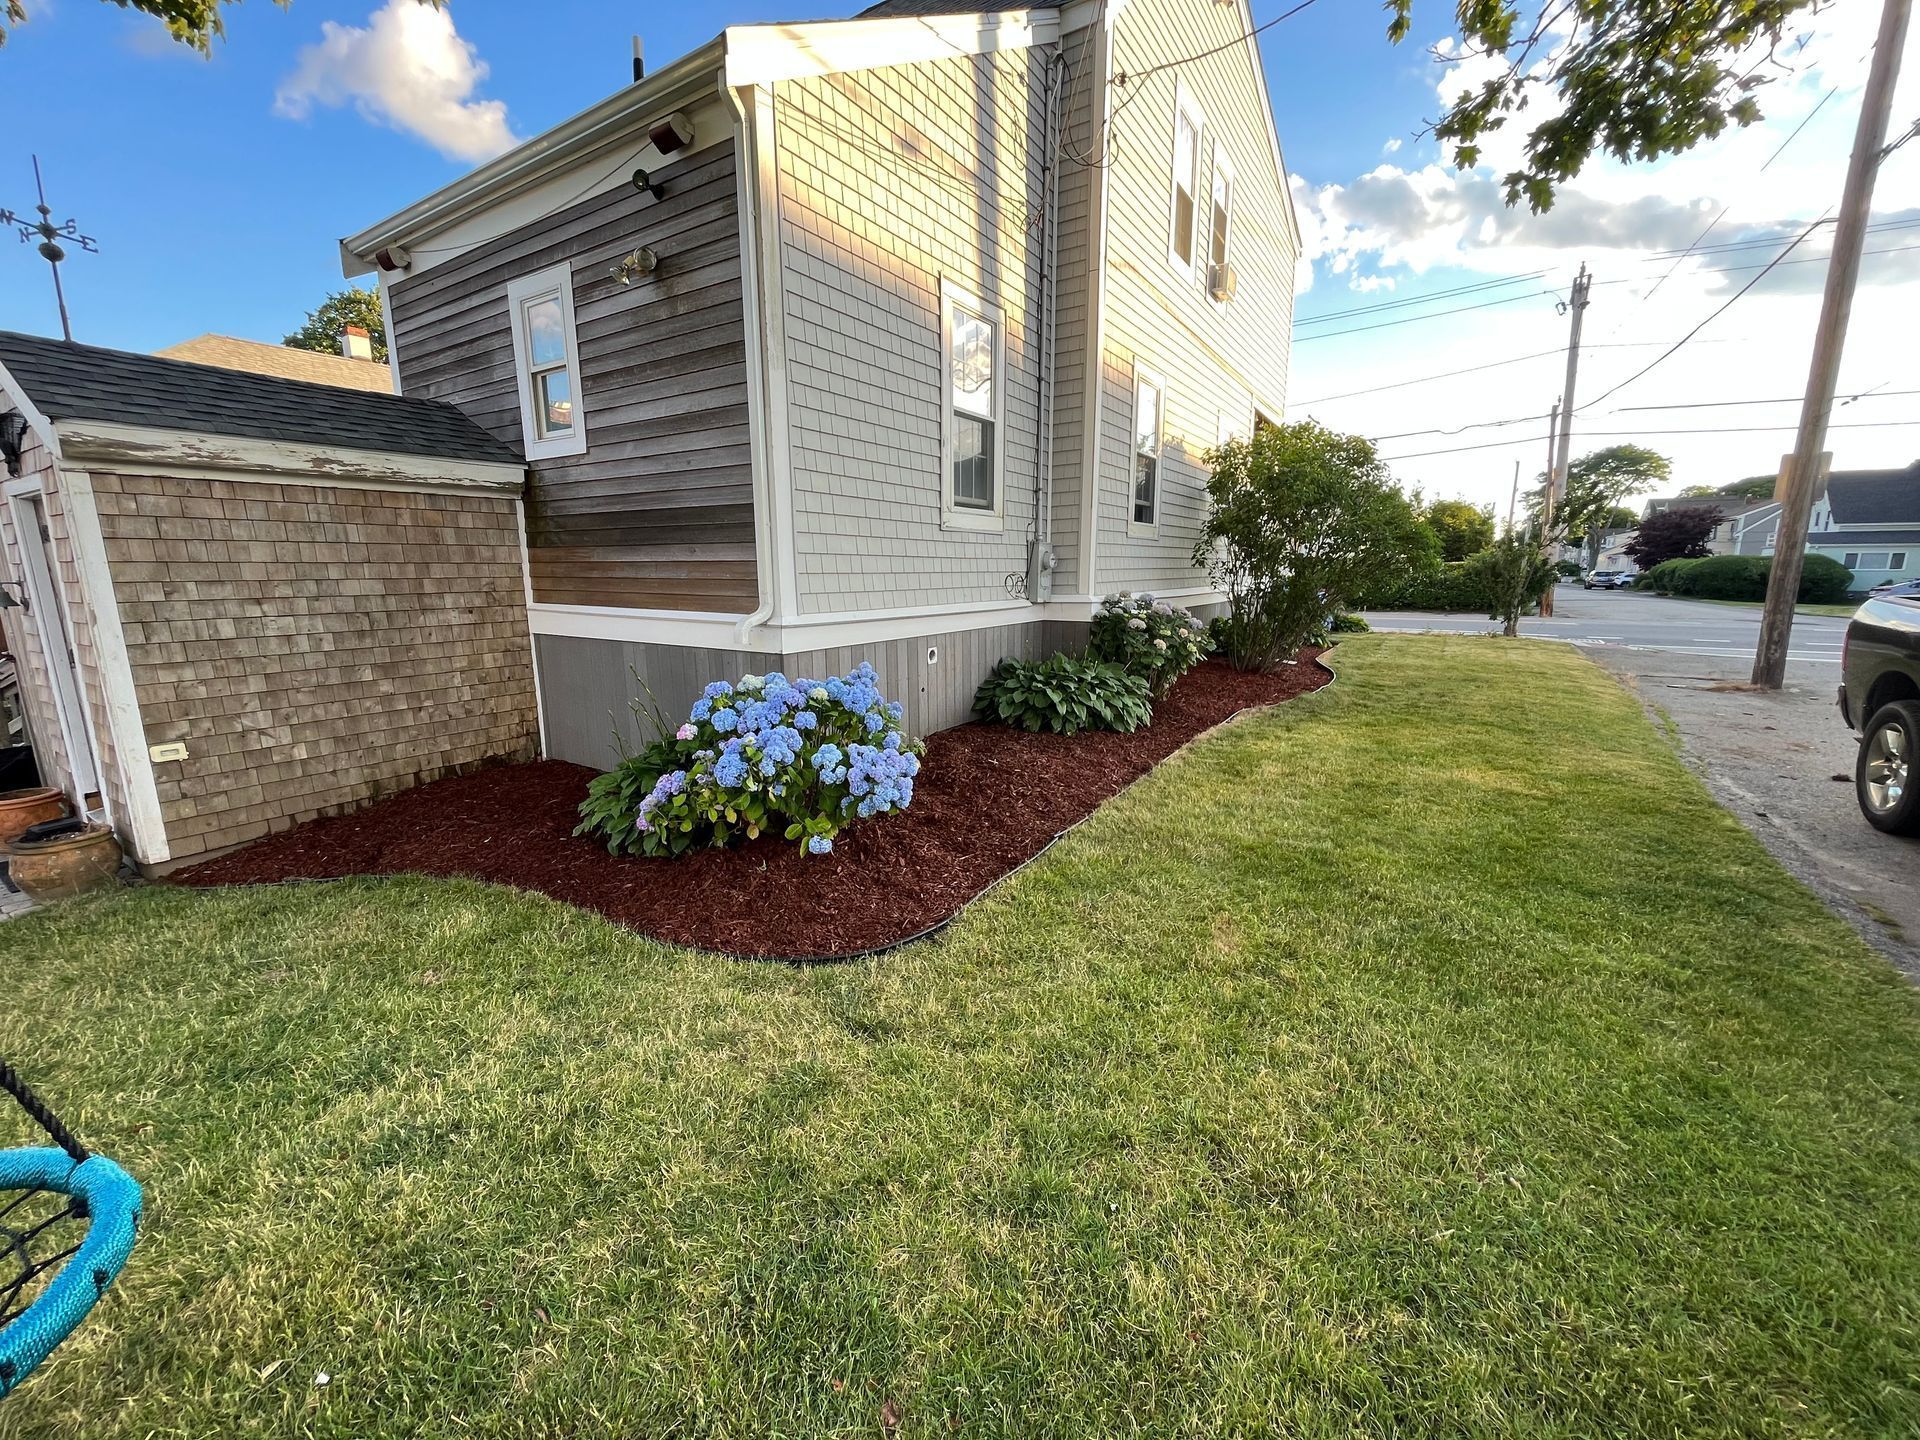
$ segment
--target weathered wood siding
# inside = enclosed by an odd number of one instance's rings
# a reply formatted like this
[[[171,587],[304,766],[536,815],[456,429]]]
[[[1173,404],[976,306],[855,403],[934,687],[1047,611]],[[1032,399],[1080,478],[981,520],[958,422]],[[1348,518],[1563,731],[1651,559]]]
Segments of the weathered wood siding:
[[[528,500],[529,556],[535,600],[545,602],[744,613],[757,603],[740,239],[733,140],[729,138],[653,171],[666,193],[658,200],[625,186],[586,199],[389,287],[403,393],[452,401],[517,449],[523,438],[506,290],[511,280],[570,261],[580,361],[579,393],[588,445],[584,455],[535,462]],[[610,274],[621,258],[641,244],[656,249],[660,266],[654,275],[623,286]]]

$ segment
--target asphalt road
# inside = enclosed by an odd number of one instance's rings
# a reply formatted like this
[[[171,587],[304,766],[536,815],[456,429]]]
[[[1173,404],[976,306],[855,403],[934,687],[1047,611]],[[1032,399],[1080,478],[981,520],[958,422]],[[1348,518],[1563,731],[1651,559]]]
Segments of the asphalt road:
[[[1785,689],[1775,693],[1747,689],[1759,626],[1759,609],[1564,586],[1556,594],[1556,617],[1523,621],[1522,634],[1572,643],[1618,677],[1660,719],[1678,730],[1684,759],[1785,867],[1909,976],[1920,982],[1920,841],[1886,836],[1868,826],[1858,811],[1851,778],[1858,743],[1835,707],[1845,618],[1801,614],[1795,620]],[[1379,630],[1477,632],[1495,628],[1483,617],[1397,613],[1366,616]]]

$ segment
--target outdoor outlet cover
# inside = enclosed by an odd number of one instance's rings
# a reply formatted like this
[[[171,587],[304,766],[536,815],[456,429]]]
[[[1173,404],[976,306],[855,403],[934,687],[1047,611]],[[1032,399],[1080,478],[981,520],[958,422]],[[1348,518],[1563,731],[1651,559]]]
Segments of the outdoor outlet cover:
[[[187,757],[187,745],[183,742],[171,742],[151,746],[149,752],[151,761],[160,762],[184,761]]]

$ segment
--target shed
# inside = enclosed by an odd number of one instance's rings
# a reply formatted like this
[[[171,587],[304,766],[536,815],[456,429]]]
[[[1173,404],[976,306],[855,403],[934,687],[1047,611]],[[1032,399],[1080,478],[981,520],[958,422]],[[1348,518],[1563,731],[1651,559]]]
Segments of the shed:
[[[42,780],[66,790],[78,809],[112,824],[142,869],[160,871],[395,789],[492,759],[532,756],[539,737],[526,609],[521,456],[451,405],[0,332],[0,437],[7,441],[0,538],[9,606],[0,614]]]

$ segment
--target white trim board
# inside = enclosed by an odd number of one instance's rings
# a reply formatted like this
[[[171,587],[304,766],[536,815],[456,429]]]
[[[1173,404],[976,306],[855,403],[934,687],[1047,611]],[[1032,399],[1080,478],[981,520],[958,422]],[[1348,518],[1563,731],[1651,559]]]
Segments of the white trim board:
[[[747,86],[940,59],[956,55],[977,55],[1053,42],[1061,31],[1056,11],[1040,10],[890,17],[789,24],[732,26],[724,32],[726,85]]]
[[[3,491],[21,551],[23,589],[33,621],[33,634],[46,669],[50,703],[65,754],[67,775],[75,805],[84,811],[84,795],[97,790],[106,805],[108,792],[103,777],[99,750],[94,740],[81,677],[66,634],[49,635],[49,624],[60,628],[70,616],[70,608],[61,604],[37,529],[28,530],[26,501],[37,500],[44,511],[46,496],[44,476],[37,474],[5,482]],[[68,654],[56,657],[51,648],[56,645]]]
[[[517,462],[468,461],[244,437],[221,436],[101,421],[72,419],[54,423],[62,453],[71,461],[89,462],[94,469],[117,472],[359,488],[473,491],[518,491],[524,484],[524,467]]]

